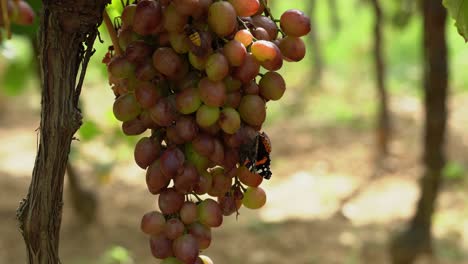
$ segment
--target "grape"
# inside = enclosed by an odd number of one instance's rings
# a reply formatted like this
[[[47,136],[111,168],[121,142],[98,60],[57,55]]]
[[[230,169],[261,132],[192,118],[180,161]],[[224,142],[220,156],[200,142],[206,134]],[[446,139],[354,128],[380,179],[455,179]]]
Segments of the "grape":
[[[152,254],[155,258],[163,259],[174,255],[172,247],[172,241],[167,238],[164,234],[159,234],[161,235],[151,236],[150,241],[150,246]]]
[[[222,82],[216,81],[212,81],[207,78],[203,78],[199,83],[198,87],[201,100],[208,106],[219,107],[223,105],[226,99],[226,85]]]
[[[184,196],[183,194],[178,192],[173,188],[169,188],[164,190],[160,193],[160,194],[158,198],[158,203],[162,213],[166,215],[173,214],[179,211],[183,205],[184,201]]]
[[[142,121],[136,118],[131,120],[123,122],[122,125],[122,129],[125,135],[132,136],[141,134],[146,131],[147,128],[145,126]]]
[[[198,211],[199,219],[200,223],[208,227],[218,227],[222,224],[223,220],[222,213],[218,203],[212,199],[204,199],[198,206]]]
[[[223,166],[227,171],[231,171],[232,169],[236,168],[236,164],[239,163],[239,151],[238,149],[226,148],[225,150],[224,157]]]
[[[133,28],[123,28],[119,30],[118,35],[119,44],[121,48],[125,50],[129,44],[140,39],[139,35],[135,33],[136,32],[131,29]]]
[[[179,135],[175,126],[176,125],[172,125],[166,128],[166,137],[165,141],[168,146],[179,145],[184,143],[185,142]]]
[[[199,0],[199,7],[192,16],[197,20],[201,18],[203,18],[207,16],[209,7],[213,2],[213,0]]]
[[[135,147],[134,153],[134,157],[137,164],[139,166],[144,169],[145,169],[155,161],[159,155],[161,150],[160,145],[155,142],[151,138],[147,137],[142,137],[138,142]]]
[[[254,26],[258,28],[259,27],[264,28],[268,33],[270,37],[269,41],[270,40],[273,40],[277,38],[278,33],[278,29],[274,21],[267,17],[259,15],[257,15],[252,17],[252,22]]]
[[[196,120],[198,125],[202,127],[208,127],[214,124],[218,121],[220,115],[220,111],[218,107],[213,107],[206,105],[202,105],[197,111],[196,116]]]
[[[188,230],[189,234],[193,235],[197,241],[199,246],[200,250],[207,249],[211,243],[212,238],[211,231],[210,227],[208,227],[204,225],[199,222],[194,222],[188,226]]]
[[[173,0],[174,5],[177,11],[181,14],[189,16],[194,14],[198,12],[198,9],[201,9],[202,7],[198,0]]]
[[[222,143],[219,139],[215,139],[214,142],[214,148],[213,152],[210,156],[209,159],[217,164],[223,164],[224,160],[224,147]]]
[[[259,0],[230,0],[228,1],[232,4],[236,11],[238,16],[245,17],[251,16],[255,14],[259,11],[258,10],[260,6]]]
[[[151,115],[151,119],[157,124],[161,126],[168,126],[172,124],[176,119],[177,117],[175,108],[171,103],[168,98],[161,98],[154,106],[149,109],[150,115]]]
[[[244,92],[245,94],[258,95],[260,91],[260,89],[256,82],[255,81],[251,81],[251,82],[243,86]]]
[[[239,112],[241,117],[243,121],[250,125],[255,126],[260,126],[265,121],[266,115],[266,109],[265,102],[260,96],[254,95],[244,95],[241,101],[239,108]]]
[[[243,29],[236,32],[234,39],[240,42],[246,47],[247,47],[251,44],[253,40],[253,36],[251,32],[249,30]]]
[[[149,112],[147,111],[142,111],[139,116],[138,119],[135,120],[140,122],[144,129],[143,132],[148,128],[151,129],[156,129],[160,127],[152,120]]]
[[[251,53],[248,53],[242,65],[235,69],[233,75],[233,77],[238,79],[243,83],[247,83],[249,82],[257,76],[260,70],[260,64],[254,57]]]
[[[159,159],[154,162],[148,167],[146,175],[146,183],[149,191],[153,194],[158,194],[163,190],[169,185],[170,180],[171,179],[162,174],[162,173],[160,169],[160,164]]]
[[[149,35],[155,31],[159,25],[161,18],[161,8],[158,1],[146,0],[142,0],[138,2],[134,15],[137,19],[133,19],[133,30],[137,33],[141,35]]]
[[[250,209],[258,209],[262,207],[266,202],[266,196],[265,192],[262,188],[258,187],[249,187],[245,193],[242,201],[244,206]]]
[[[261,79],[259,83],[260,89],[260,93],[265,99],[270,100],[279,100],[283,95],[285,91],[286,87],[285,81],[281,75],[275,72],[267,72]]]
[[[121,96],[114,102],[113,109],[114,116],[119,120],[125,122],[125,121],[129,121],[136,118],[141,112],[141,108],[136,99],[134,94],[132,93],[128,93],[126,94]]]
[[[174,177],[174,185],[176,190],[180,192],[185,193],[192,191],[193,187],[199,182],[200,177],[195,166],[191,164],[186,164],[184,168],[183,172]]]
[[[205,133],[202,133],[197,136],[193,141],[193,146],[196,151],[202,155],[206,156],[210,156],[213,153],[214,149],[214,142],[213,138],[209,135]]]
[[[197,241],[193,235],[189,234],[185,234],[185,235],[178,237],[173,243],[173,251],[175,256],[184,263],[187,264],[193,264],[195,261],[198,255],[199,250],[199,246]]]
[[[115,56],[111,61],[108,66],[108,70],[112,76],[119,78],[126,78],[131,76],[134,75],[134,70],[135,68],[133,64],[124,57],[122,56]]]
[[[143,81],[149,81],[155,78],[158,74],[155,69],[153,65],[152,60],[146,60],[146,61],[138,65],[135,70],[135,76],[138,80]]]
[[[254,37],[258,40],[271,40],[271,38],[268,32],[264,28],[260,27],[256,27],[253,31],[253,33]]]
[[[280,50],[278,46],[275,43],[273,46],[275,53],[273,59],[261,62],[262,67],[270,71],[275,71],[280,70],[283,64],[283,55]]]
[[[241,66],[247,54],[247,51],[244,45],[239,41],[235,40],[232,40],[227,43],[226,43],[224,47],[223,52],[228,61],[231,66]]]
[[[149,82],[140,82],[135,90],[135,95],[136,99],[142,108],[149,108],[155,105],[156,103],[162,96],[159,91],[153,83]]]
[[[121,17],[122,24],[122,28],[128,28],[133,26],[133,22],[135,14],[136,8],[137,7],[136,4],[131,4],[129,5],[128,5],[123,9]]]
[[[145,234],[156,236],[164,232],[165,224],[166,226],[166,221],[164,217],[161,213],[156,211],[146,213],[142,218],[141,223],[141,229]]]
[[[218,36],[223,37],[230,35],[236,28],[237,23],[237,19],[236,12],[233,6],[228,2],[219,1],[221,2],[214,2],[209,8],[208,14],[208,18],[207,22],[213,32],[215,32]]]
[[[165,47],[161,47],[156,50],[153,55],[153,63],[155,68],[160,72],[165,75],[169,77],[173,77],[180,71],[183,66],[183,62],[181,58],[173,49]]]
[[[191,141],[197,136],[198,132],[198,127],[193,117],[181,116],[176,122],[176,128],[177,132],[181,139],[185,141],[186,142]]]
[[[185,228],[184,224],[177,218],[170,218],[166,223],[164,231],[167,238],[171,240],[173,240],[183,235]]]
[[[229,93],[238,91],[241,89],[242,85],[242,83],[238,80],[234,78],[231,76],[227,76],[223,81],[226,87],[226,91]]]
[[[183,262],[182,262],[176,258],[174,257],[168,257],[170,258],[166,258],[159,264],[183,264]]]
[[[189,52],[189,60],[190,64],[196,69],[201,71],[204,70],[205,70],[207,61],[208,60],[208,56],[198,56],[193,53],[194,52]]]
[[[225,105],[226,107],[237,108],[239,107],[242,96],[242,93],[239,91],[237,92],[228,93],[226,99]]]
[[[187,37],[184,33],[174,32],[173,32],[169,34],[169,40],[171,45],[175,52],[179,53],[180,54],[184,54],[188,52],[189,50],[189,46],[188,41],[189,41]]]
[[[279,46],[280,49],[283,56],[292,61],[296,61],[296,62],[301,60],[305,57],[306,51],[305,45],[302,39],[295,37],[291,37],[287,36],[281,40]]]
[[[281,16],[280,21],[280,25],[283,31],[289,36],[296,37],[300,37],[305,35],[309,33],[311,29],[310,20],[301,10],[292,9],[284,12]]]
[[[183,114],[190,114],[196,112],[202,103],[199,94],[198,90],[194,88],[189,88],[182,91],[176,95],[176,106],[177,110]]]
[[[163,16],[163,21],[164,27],[167,31],[172,32],[183,32],[184,28],[188,21],[188,16],[184,15],[181,14],[177,12],[173,4],[170,4],[169,6],[165,8]]]
[[[256,41],[252,44],[251,49],[252,54],[257,60],[261,62],[274,59],[276,55],[275,45],[272,42],[263,40],[260,40]]]
[[[194,188],[195,193],[200,195],[208,193],[211,189],[212,183],[212,175],[205,171],[200,176],[200,180]]]
[[[192,144],[186,144],[185,147],[185,155],[188,161],[195,166],[200,173],[201,173],[207,169],[209,165],[209,160],[205,157],[198,153],[194,148]]]
[[[193,223],[197,220],[197,207],[195,203],[191,202],[185,202],[180,211],[180,216],[181,220],[184,224],[189,225]]]
[[[171,178],[175,176],[183,171],[183,165],[185,161],[185,156],[183,152],[178,148],[176,147],[172,147],[163,152],[160,159],[161,171],[165,176]]]
[[[222,110],[220,116],[219,121],[218,121],[221,128],[224,132],[229,134],[233,134],[240,128],[241,124],[240,116],[238,112],[233,108],[231,108],[227,107]]]
[[[219,169],[219,170],[212,172],[212,187],[208,194],[215,197],[224,196],[229,190],[232,184],[232,179],[224,175],[224,169],[220,168]]]
[[[244,184],[251,187],[257,187],[262,183],[263,179],[263,177],[257,173],[252,173],[249,169],[244,166],[242,166],[238,168],[238,176],[240,181]]]
[[[238,211],[238,210],[242,204],[242,202],[241,200],[237,200],[232,196],[221,196],[223,197],[218,197],[218,203],[219,203],[224,216],[228,216],[233,214],[233,213]]]
[[[149,57],[152,55],[153,51],[152,47],[145,42],[141,40],[130,42],[125,50],[125,59],[129,61],[131,63],[135,65],[141,64],[143,62]]]
[[[205,69],[208,79],[212,81],[220,81],[224,79],[227,75],[229,71],[229,66],[228,61],[224,55],[220,53],[215,53],[211,55],[207,58]]]

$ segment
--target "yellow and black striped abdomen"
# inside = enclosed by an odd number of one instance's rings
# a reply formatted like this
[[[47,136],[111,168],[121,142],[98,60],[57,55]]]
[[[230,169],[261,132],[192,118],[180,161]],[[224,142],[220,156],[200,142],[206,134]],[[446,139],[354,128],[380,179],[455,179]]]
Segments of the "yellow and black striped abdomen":
[[[199,32],[196,31],[192,33],[188,36],[193,45],[198,46],[196,47],[200,47],[202,43],[201,42],[201,38]]]

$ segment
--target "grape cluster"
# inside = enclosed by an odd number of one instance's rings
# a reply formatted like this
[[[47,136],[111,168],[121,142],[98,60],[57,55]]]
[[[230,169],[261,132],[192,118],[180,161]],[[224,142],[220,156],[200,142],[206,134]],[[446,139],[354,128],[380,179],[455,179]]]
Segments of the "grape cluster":
[[[310,20],[299,10],[284,11],[279,21],[274,19],[265,0],[231,0],[227,1],[203,0],[141,0],[124,8],[117,26],[118,32],[114,37],[114,48],[103,60],[108,65],[109,79],[116,97],[113,109],[115,117],[122,122],[123,132],[127,135],[139,135],[150,129],[151,135],[142,137],[136,145],[134,154],[137,165],[146,170],[146,182],[149,192],[158,196],[159,211],[151,211],[144,215],[141,222],[141,230],[150,236],[150,246],[153,256],[162,260],[164,264],[189,264],[212,263],[207,256],[199,256],[200,251],[208,248],[211,242],[211,229],[221,226],[224,217],[237,213],[242,205],[251,209],[258,209],[266,203],[266,193],[260,186],[264,178],[255,169],[259,133],[266,117],[266,102],[279,100],[287,89],[283,77],[276,72],[283,66],[283,60],[299,62],[305,55],[305,46],[300,37],[310,32]]]

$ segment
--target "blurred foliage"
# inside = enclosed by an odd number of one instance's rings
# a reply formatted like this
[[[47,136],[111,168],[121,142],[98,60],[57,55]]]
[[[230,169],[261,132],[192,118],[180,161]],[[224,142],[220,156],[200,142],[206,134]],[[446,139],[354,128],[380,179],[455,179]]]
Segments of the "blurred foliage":
[[[468,43],[468,5],[467,1],[461,0],[443,0],[443,2],[444,6],[448,9],[449,13],[454,20],[455,18],[455,26],[457,27],[458,31],[465,39]]]
[[[98,263],[103,264],[133,264],[135,263],[132,258],[129,251],[125,248],[120,246],[115,246],[111,248],[106,252],[104,254],[100,259]]]
[[[443,177],[448,180],[463,180],[465,177],[466,171],[463,165],[459,163],[454,161],[449,161],[445,166],[442,173]]]

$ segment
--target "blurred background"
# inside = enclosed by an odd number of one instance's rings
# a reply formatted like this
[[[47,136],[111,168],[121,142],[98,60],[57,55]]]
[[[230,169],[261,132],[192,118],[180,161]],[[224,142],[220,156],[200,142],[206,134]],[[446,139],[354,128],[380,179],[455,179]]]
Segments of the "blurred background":
[[[382,59],[385,66],[385,87],[388,99],[389,130],[382,130],[378,120],[381,103],[376,83],[374,44],[376,20],[374,1],[352,0],[308,1],[301,0],[272,1],[272,10],[278,16],[289,8],[300,8],[312,17],[313,31],[306,39],[309,54],[299,63],[286,63],[280,71],[289,85],[281,101],[269,103],[267,121],[264,127],[272,142],[272,179],[264,184],[268,198],[267,205],[257,212],[242,208],[239,218],[225,217],[223,227],[214,230],[212,246],[205,252],[217,263],[233,264],[242,263],[258,264],[267,263],[388,263],[388,244],[393,234],[402,229],[413,215],[420,192],[418,182],[424,171],[422,162],[424,114],[422,29],[422,16],[414,2],[402,0],[381,1]],[[157,263],[151,256],[147,238],[139,229],[141,215],[156,208],[156,199],[146,189],[144,172],[133,161],[133,148],[138,138],[123,136],[119,123],[112,115],[114,96],[107,82],[105,65],[101,61],[111,43],[103,29],[101,36],[104,43],[95,42],[96,52],[89,66],[81,98],[84,123],[73,143],[66,181],[64,214],[62,224],[60,254],[64,263],[77,264],[85,263],[108,264]],[[26,258],[23,241],[16,224],[15,212],[20,201],[27,193],[37,148],[37,134],[40,118],[40,88],[34,43],[36,28],[15,27],[13,39],[2,43],[0,49],[0,263],[24,263]],[[468,263],[468,114],[468,49],[463,39],[456,31],[453,20],[447,19],[450,78],[449,115],[446,146],[447,162],[442,174],[444,183],[438,198],[437,209],[433,219],[434,255],[437,261],[421,259],[418,263]],[[40,1],[28,1],[38,7]]]

